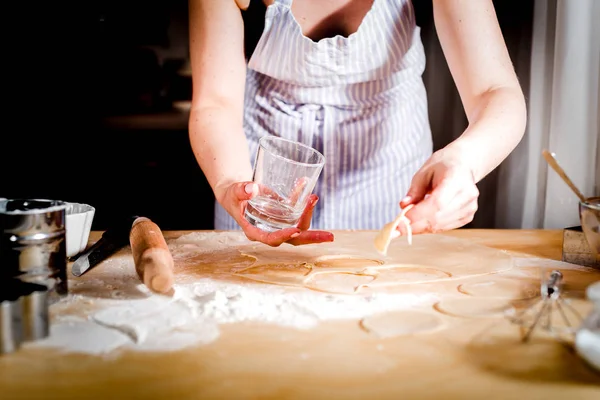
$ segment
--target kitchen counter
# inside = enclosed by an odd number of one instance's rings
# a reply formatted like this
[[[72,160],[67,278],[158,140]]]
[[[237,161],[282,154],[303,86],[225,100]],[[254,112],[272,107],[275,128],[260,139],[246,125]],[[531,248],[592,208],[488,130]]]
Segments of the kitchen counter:
[[[272,398],[301,399],[305,398],[450,399],[600,399],[600,375],[579,358],[568,344],[561,344],[547,335],[534,336],[528,344],[518,341],[520,329],[505,319],[497,318],[455,318],[447,329],[424,334],[387,338],[376,338],[358,329],[356,320],[326,321],[311,329],[299,330],[265,323],[249,322],[221,325],[219,338],[211,343],[177,351],[157,353],[129,352],[101,357],[79,354],[63,354],[47,350],[27,349],[0,357],[0,399],[47,399],[136,398],[153,399]],[[504,275],[535,282],[535,271],[541,266],[559,267],[563,272],[571,290],[584,309],[588,309],[582,294],[588,285],[600,279],[600,271],[561,263],[562,230],[471,230],[464,229],[442,234],[501,251],[515,258],[515,265]],[[165,231],[165,237],[170,240],[193,232],[187,231]],[[445,290],[455,290],[457,282],[445,282]],[[90,243],[96,241],[102,232],[91,232]],[[99,266],[88,274],[97,273]]]

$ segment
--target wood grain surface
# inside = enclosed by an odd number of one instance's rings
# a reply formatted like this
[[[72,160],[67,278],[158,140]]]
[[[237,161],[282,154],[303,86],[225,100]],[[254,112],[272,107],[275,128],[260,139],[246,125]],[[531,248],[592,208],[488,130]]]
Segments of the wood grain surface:
[[[299,330],[258,323],[241,323],[222,325],[220,338],[210,344],[166,353],[127,352],[116,356],[98,357],[29,348],[0,358],[0,399],[163,399],[366,399],[600,399],[600,375],[581,360],[569,345],[561,344],[547,335],[536,335],[529,344],[520,342],[520,329],[503,318],[458,318],[444,316],[448,323],[446,329],[424,334],[382,339],[372,336],[357,328],[357,321],[326,321],[313,329]],[[561,260],[562,230],[458,230],[444,234],[508,253],[519,262],[503,276],[535,281],[537,271],[545,260]],[[579,294],[575,304],[580,310],[589,311],[591,305],[580,295],[589,284],[600,279],[600,271],[582,268],[562,270],[573,292]],[[433,290],[450,291],[466,281],[439,282]],[[165,232],[165,238],[172,239],[190,232]],[[90,243],[96,241],[102,232],[91,232]],[[366,234],[357,234],[364,247]],[[102,272],[100,266],[89,274]]]

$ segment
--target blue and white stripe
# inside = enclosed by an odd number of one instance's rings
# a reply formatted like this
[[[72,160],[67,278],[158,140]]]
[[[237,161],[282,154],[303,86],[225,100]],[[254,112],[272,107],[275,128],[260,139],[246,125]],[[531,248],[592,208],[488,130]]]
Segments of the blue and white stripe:
[[[260,137],[267,135],[276,135],[312,146],[326,155],[326,164],[315,191],[320,199],[313,215],[312,229],[379,229],[399,213],[399,202],[408,190],[412,176],[432,153],[432,141],[428,118],[426,93],[422,78],[425,62],[424,52],[410,0],[376,0],[356,32],[347,37],[337,36],[315,42],[303,34],[290,9],[292,0],[277,0],[267,8],[264,31],[248,64],[246,85],[244,126],[253,163]],[[232,230],[240,227],[217,203],[215,210],[215,229]]]

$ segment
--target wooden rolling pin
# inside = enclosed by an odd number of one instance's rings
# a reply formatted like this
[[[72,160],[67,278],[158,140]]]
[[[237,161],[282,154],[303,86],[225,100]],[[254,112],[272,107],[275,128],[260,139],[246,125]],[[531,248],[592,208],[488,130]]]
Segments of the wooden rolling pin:
[[[174,271],[173,273],[174,262],[163,235],[159,227],[152,221],[145,217],[139,217],[133,223],[129,238],[137,274],[146,286],[151,290],[157,293],[166,294],[171,290],[174,279]]]

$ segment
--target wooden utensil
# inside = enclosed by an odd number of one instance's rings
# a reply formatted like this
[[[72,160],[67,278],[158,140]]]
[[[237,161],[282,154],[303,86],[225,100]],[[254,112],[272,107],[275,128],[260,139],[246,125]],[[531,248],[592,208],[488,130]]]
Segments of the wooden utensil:
[[[575,193],[582,203],[585,203],[587,199],[574,184],[559,164],[555,157],[553,153],[551,153],[547,150],[543,150],[542,154],[547,162],[562,179],[571,189]]]
[[[158,293],[165,294],[171,290],[174,279],[173,266],[174,268],[174,262],[161,230],[154,222],[145,217],[139,217],[133,223],[130,234],[130,243],[137,274],[147,287],[151,290]]]

